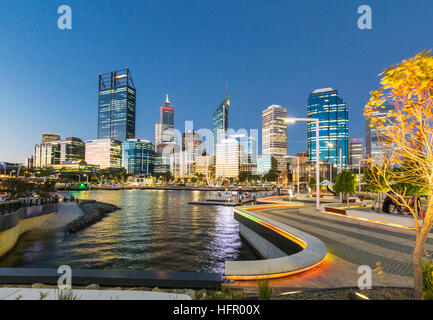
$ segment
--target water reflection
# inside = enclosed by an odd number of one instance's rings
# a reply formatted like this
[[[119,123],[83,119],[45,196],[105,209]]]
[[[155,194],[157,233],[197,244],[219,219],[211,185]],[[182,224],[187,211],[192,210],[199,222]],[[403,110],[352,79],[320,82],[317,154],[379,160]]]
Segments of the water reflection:
[[[121,210],[112,213],[96,224],[74,235],[67,236],[62,232],[33,231],[23,236],[13,251],[0,262],[0,267],[56,267],[62,264],[67,264],[74,268],[126,269],[143,270],[222,272],[225,260],[248,260],[257,258],[250,248],[241,241],[238,231],[238,222],[233,219],[233,207],[188,205],[187,202],[204,200],[207,196],[206,192],[196,191],[127,190],[123,191],[84,191],[73,194],[78,198],[85,198],[108,202],[121,206]]]

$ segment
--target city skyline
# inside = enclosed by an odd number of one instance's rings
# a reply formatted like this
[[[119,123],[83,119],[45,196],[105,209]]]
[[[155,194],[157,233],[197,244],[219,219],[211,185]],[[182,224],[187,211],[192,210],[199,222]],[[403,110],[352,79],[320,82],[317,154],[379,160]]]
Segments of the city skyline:
[[[225,1],[216,8],[210,3],[208,8],[197,3],[189,7],[189,14],[179,3],[134,5],[137,14],[149,12],[144,23],[125,14],[132,9],[132,2],[122,9],[115,3],[101,10],[100,5],[71,3],[74,13],[73,30],[61,31],[56,28],[57,17],[54,2],[48,1],[42,6],[9,3],[1,5],[1,12],[21,12],[23,19],[0,13],[5,32],[1,35],[3,42],[4,73],[9,75],[8,80],[0,78],[0,86],[5,90],[0,112],[10,116],[1,118],[0,133],[5,138],[0,143],[0,152],[3,161],[22,163],[39,140],[41,132],[56,132],[66,137],[80,137],[83,141],[96,138],[94,125],[97,120],[97,102],[95,74],[128,67],[134,72],[134,81],[137,88],[137,138],[152,140],[154,128],[162,98],[167,92],[176,108],[176,127],[185,120],[194,120],[195,128],[212,128],[212,112],[224,93],[224,84],[230,83],[230,128],[260,128],[260,111],[275,103],[288,109],[288,116],[305,116],[308,94],[316,89],[329,86],[339,90],[349,108],[349,138],[365,137],[365,126],[362,115],[370,90],[377,86],[377,76],[386,67],[430,46],[428,35],[432,22],[422,18],[428,2],[395,5],[390,1],[371,1],[374,18],[373,30],[358,30],[356,23],[358,2],[332,5],[318,2],[313,4],[291,3],[265,4],[251,1],[248,6],[235,6]],[[107,39],[108,34],[94,25],[119,13],[118,20],[125,25],[108,36],[113,37],[132,26],[147,38],[146,44],[133,43],[129,53],[118,51],[119,43],[110,44]],[[288,154],[306,151],[306,124],[288,127]],[[330,40],[342,43],[336,48],[322,45]],[[159,22],[163,16],[169,18],[173,25],[165,26]],[[94,11],[94,22],[88,20],[83,11]],[[336,17],[323,28],[326,15],[332,14]],[[211,19],[201,20],[202,13],[214,12]],[[215,34],[212,39],[203,40],[203,32]],[[9,121],[15,113],[23,116],[19,121]],[[172,54],[156,49],[162,46],[177,53]],[[237,19],[243,10],[248,12],[248,18]],[[121,44],[130,43],[131,37],[119,40]],[[407,24],[419,26],[409,31],[405,28]],[[31,56],[27,53],[30,47],[34,48]],[[251,21],[262,21],[254,27]],[[192,21],[185,25],[185,16]],[[228,23],[221,26],[221,18]],[[204,23],[204,31],[197,27]],[[149,29],[159,31],[151,35]],[[97,57],[102,52],[108,53]]]

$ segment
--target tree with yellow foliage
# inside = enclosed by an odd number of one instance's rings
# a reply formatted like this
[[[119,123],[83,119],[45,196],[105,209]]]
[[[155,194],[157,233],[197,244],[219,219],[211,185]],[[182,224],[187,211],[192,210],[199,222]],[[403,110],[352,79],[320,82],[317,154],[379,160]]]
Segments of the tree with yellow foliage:
[[[378,137],[386,146],[382,161],[378,164],[375,159],[368,159],[373,169],[371,176],[372,181],[382,192],[386,192],[394,201],[411,213],[415,221],[416,231],[416,239],[412,257],[413,263],[415,294],[416,298],[421,299],[424,291],[422,264],[423,246],[433,224],[433,75],[433,57],[430,51],[423,51],[417,55],[398,64],[390,67],[381,74],[381,85],[379,89],[371,92],[371,97],[365,108],[365,117],[370,120],[370,126],[375,127]],[[416,207],[412,205],[409,196],[413,196],[413,186],[428,193],[428,205],[422,222]],[[378,118],[377,114],[380,110],[389,105],[393,106],[387,116]]]

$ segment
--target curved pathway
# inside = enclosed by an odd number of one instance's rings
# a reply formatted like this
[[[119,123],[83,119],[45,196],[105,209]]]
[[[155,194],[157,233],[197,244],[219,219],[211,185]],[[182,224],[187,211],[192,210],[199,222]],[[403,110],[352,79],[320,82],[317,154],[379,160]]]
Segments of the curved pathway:
[[[372,278],[372,286],[413,286],[411,256],[415,239],[414,235],[376,228],[372,226],[367,226],[330,219],[326,214],[313,216],[299,212],[299,208],[263,207],[253,213],[266,217],[293,227],[316,237],[324,242],[328,250],[328,255],[324,263],[313,269],[302,274],[269,281],[270,286],[274,288],[274,292],[283,292],[293,290],[307,290],[325,288],[352,286],[357,286],[359,277],[358,268],[362,265],[368,265],[373,269]],[[256,282],[238,281],[231,286],[240,286],[245,288],[258,286]],[[433,239],[429,238],[426,242],[425,249],[428,253],[433,254]],[[315,212],[314,207],[305,204],[302,211],[307,211]]]

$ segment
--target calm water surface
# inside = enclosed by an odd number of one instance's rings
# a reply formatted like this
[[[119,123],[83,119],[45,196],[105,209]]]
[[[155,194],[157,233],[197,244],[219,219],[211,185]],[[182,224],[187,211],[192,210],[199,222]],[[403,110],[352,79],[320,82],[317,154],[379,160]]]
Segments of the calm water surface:
[[[258,259],[250,248],[241,241],[238,230],[238,223],[233,217],[233,207],[189,205],[188,201],[203,200],[210,194],[200,191],[128,190],[123,191],[85,191],[74,193],[75,198],[92,199],[111,203],[120,206],[121,210],[111,213],[99,222],[74,235],[66,235],[62,230],[54,231],[32,231],[22,236],[13,251],[0,262],[0,267],[39,267],[54,268],[65,263],[73,268],[121,269],[178,271],[224,272],[224,260],[245,260]]]

